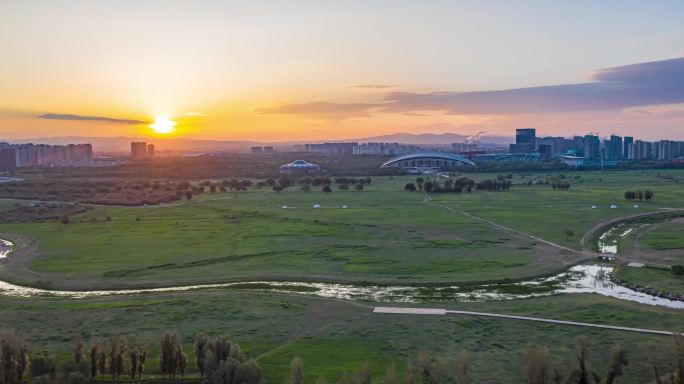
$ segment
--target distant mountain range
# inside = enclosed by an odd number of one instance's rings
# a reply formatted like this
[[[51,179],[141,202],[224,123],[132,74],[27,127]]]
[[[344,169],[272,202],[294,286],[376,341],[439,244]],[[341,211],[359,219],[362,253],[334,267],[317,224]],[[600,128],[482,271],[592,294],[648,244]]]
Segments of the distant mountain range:
[[[38,143],[58,145],[88,143],[92,144],[95,152],[126,152],[130,150],[130,141],[145,141],[155,144],[158,151],[217,152],[223,151],[234,152],[248,151],[251,146],[273,146],[278,150],[284,151],[292,150],[293,146],[306,143],[335,142],[393,142],[418,145],[447,145],[454,142],[462,142],[470,136],[452,133],[430,134],[394,133],[394,134],[343,140],[324,140],[273,142],[269,142],[237,140],[207,140],[183,138],[169,138],[111,137],[89,137],[79,136],[49,137],[13,140],[8,140],[14,144],[29,143]],[[512,137],[500,136],[483,136],[479,139],[484,143],[507,144],[513,141]]]
[[[406,144],[423,145],[428,145],[449,144],[457,142],[461,142],[472,136],[451,133],[433,134],[428,133],[424,134],[398,133],[393,134],[350,140],[348,141],[363,142],[394,142]],[[514,142],[513,137],[490,135],[492,136],[481,136],[480,141],[482,142],[498,144],[508,144]]]

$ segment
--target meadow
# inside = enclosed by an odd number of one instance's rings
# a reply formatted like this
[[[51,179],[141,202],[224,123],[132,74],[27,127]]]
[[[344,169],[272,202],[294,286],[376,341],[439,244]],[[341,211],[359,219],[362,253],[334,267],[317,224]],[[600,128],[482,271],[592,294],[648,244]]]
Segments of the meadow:
[[[654,288],[660,291],[682,295],[684,295],[684,277],[680,276],[674,276],[669,268],[646,267],[629,267],[625,266],[618,269],[616,273],[618,278],[625,282],[636,284],[640,286]]]
[[[649,247],[654,250],[684,250],[684,221],[680,220],[675,220],[670,222],[662,224],[647,233],[643,241]]]
[[[319,376],[335,383],[345,371],[357,371],[368,361],[376,380],[383,376],[387,365],[394,362],[400,375],[408,359],[415,361],[420,350],[427,351],[452,361],[465,349],[470,353],[472,382],[520,383],[522,379],[522,355],[526,347],[548,346],[558,367],[565,371],[573,361],[576,336],[586,336],[590,343],[591,369],[605,373],[611,346],[618,343],[626,350],[629,363],[621,383],[642,383],[649,380],[654,362],[663,372],[670,362],[671,337],[497,319],[489,319],[464,316],[418,316],[374,314],[368,306],[373,303],[354,303],[303,296],[253,292],[228,292],[216,291],[74,300],[38,299],[1,299],[0,321],[27,335],[30,346],[57,352],[58,362],[70,360],[71,340],[75,332],[82,332],[87,345],[94,339],[116,333],[135,336],[149,344],[152,357],[157,355],[160,335],[166,331],[179,331],[184,338],[184,349],[194,362],[192,340],[197,333],[227,334],[239,343],[250,358],[257,358],[269,383],[281,383],[286,380],[291,360],[297,356],[303,359],[307,382],[314,382]],[[518,301],[450,304],[448,308],[536,316],[599,323],[607,323],[675,331],[684,329],[684,319],[677,311],[611,299],[595,295],[563,295]],[[149,359],[145,375],[152,377],[160,375],[156,359]],[[189,377],[197,377],[195,366],[191,363]]]
[[[422,193],[403,191],[403,184],[415,180],[414,176],[377,177],[362,191],[305,192],[294,186],[281,192],[252,188],[245,192],[203,193],[188,203],[168,206],[118,207],[98,206],[88,212],[72,217],[68,225],[57,221],[38,223],[0,224],[0,232],[5,237],[32,241],[37,245],[23,253],[20,247],[15,258],[20,266],[9,263],[0,267],[0,275],[9,280],[26,284],[79,289],[165,285],[244,280],[315,280],[388,283],[461,283],[518,279],[555,272],[588,257],[586,253],[566,251],[459,213],[463,211],[577,251],[588,247],[580,241],[583,234],[610,219],[672,207],[681,207],[684,193],[678,181],[683,171],[666,178],[654,171],[565,173],[572,187],[568,190],[554,190],[543,182],[559,176],[553,173],[511,174],[513,186],[508,192],[439,193],[428,200]],[[632,203],[621,201],[625,189],[646,186],[655,192],[655,198],[635,209]],[[490,174],[467,174],[476,180],[494,177]]]
[[[307,193],[294,186],[279,192],[253,187],[243,192],[201,193],[188,202],[164,206],[126,207],[97,206],[64,224],[58,221],[0,224],[0,238],[14,239],[19,245],[14,255],[0,266],[1,279],[30,285],[80,289],[154,286],[240,280],[304,280],[391,284],[446,284],[519,279],[548,274],[595,256],[586,235],[611,220],[668,208],[684,208],[684,190],[678,180],[684,176],[683,171],[668,171],[669,177],[652,170],[616,172],[564,172],[571,189],[554,190],[544,182],[560,177],[558,173],[512,173],[513,186],[508,192],[434,193],[429,200],[422,192],[406,192],[403,186],[417,176],[378,176],[362,191],[321,192],[319,187]],[[162,332],[178,330],[184,337],[185,349],[192,359],[192,338],[196,333],[229,334],[262,366],[269,383],[284,382],[292,357],[303,357],[307,383],[322,377],[334,382],[346,371],[359,370],[366,361],[377,379],[393,361],[401,373],[407,359],[415,359],[420,350],[430,351],[453,361],[463,349],[470,351],[474,382],[517,383],[522,380],[521,358],[525,347],[548,345],[557,366],[564,370],[573,359],[576,336],[588,336],[593,369],[604,373],[612,344],[622,344],[630,363],[621,383],[642,383],[651,379],[652,363],[665,370],[670,361],[670,337],[466,316],[417,316],[372,314],[371,307],[377,303],[331,300],[301,294],[219,289],[202,291],[77,299],[0,297],[0,322],[25,334],[33,347],[55,351],[59,361],[69,360],[70,338],[79,331],[89,340],[117,333],[131,335],[150,343],[153,356]],[[679,311],[587,294],[569,294],[507,301],[438,304],[454,309],[494,312],[674,331],[684,331],[684,318]],[[623,191],[647,187],[656,194],[651,202],[624,202]],[[666,282],[678,290],[682,280],[665,280],[656,269],[642,268],[640,279]],[[150,360],[146,371],[152,376],[159,375],[156,361]],[[472,173],[465,176],[481,181],[497,175]],[[22,201],[0,200],[9,208]],[[515,230],[498,227],[478,219],[485,219]],[[552,246],[527,235],[557,244]]]

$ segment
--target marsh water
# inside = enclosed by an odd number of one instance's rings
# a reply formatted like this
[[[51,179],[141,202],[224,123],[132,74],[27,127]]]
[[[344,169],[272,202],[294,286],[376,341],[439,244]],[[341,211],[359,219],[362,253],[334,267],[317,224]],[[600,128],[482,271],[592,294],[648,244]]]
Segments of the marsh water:
[[[12,250],[14,245],[10,242],[6,240],[0,239],[0,259],[3,259],[7,257]]]
[[[469,302],[522,299],[560,294],[592,293],[640,303],[679,309],[684,309],[684,302],[662,298],[633,290],[613,283],[608,279],[613,267],[588,264],[572,267],[551,277],[532,279],[525,281],[494,284],[437,286],[391,285],[362,285],[335,283],[264,281],[206,284],[156,288],[76,291],[55,290],[21,286],[0,281],[0,295],[20,297],[55,297],[79,299],[92,297],[190,291],[199,290],[247,290],[301,294],[329,298],[378,302],[429,303]],[[599,248],[603,254],[615,254],[617,250],[617,236],[625,236],[632,230],[622,224],[609,229],[599,238]],[[0,240],[0,257],[6,257],[12,248],[12,244],[5,240]]]

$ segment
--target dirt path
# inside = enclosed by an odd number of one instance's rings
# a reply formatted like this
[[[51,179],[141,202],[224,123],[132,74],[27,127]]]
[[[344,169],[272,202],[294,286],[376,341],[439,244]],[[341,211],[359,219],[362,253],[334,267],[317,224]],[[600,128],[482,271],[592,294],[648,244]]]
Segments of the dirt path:
[[[460,214],[468,217],[488,224],[503,230],[517,234],[528,238],[551,246],[564,251],[572,252],[572,253],[585,255],[588,257],[592,257],[596,255],[593,252],[590,254],[586,252],[575,250],[553,242],[545,240],[536,236],[528,234],[506,226],[497,223],[469,213],[448,206],[440,203],[440,206],[448,210],[453,211]]]
[[[587,244],[589,239],[594,233],[603,228],[609,226],[625,221],[636,218],[652,216],[664,213],[665,212],[677,212],[684,211],[684,208],[660,208],[659,211],[650,212],[638,214],[607,220],[600,222],[589,229],[583,236],[580,241],[582,249],[586,251],[591,251],[591,247]]]
[[[670,268],[672,264],[680,264],[684,262],[684,254],[681,249],[657,250],[649,248],[643,241],[644,237],[650,232],[659,228],[665,227],[676,221],[681,220],[681,218],[661,222],[649,225],[645,227],[636,227],[633,240],[629,242],[630,246],[626,247],[623,245],[619,258],[625,262],[635,262],[657,267]]]

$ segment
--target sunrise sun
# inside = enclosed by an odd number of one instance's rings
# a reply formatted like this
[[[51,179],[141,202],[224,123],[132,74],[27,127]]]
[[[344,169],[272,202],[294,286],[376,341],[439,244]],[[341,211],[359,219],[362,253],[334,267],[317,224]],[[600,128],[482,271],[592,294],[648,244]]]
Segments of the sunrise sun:
[[[162,134],[167,134],[173,132],[175,128],[176,123],[165,116],[157,116],[154,123],[149,126],[155,133]]]

